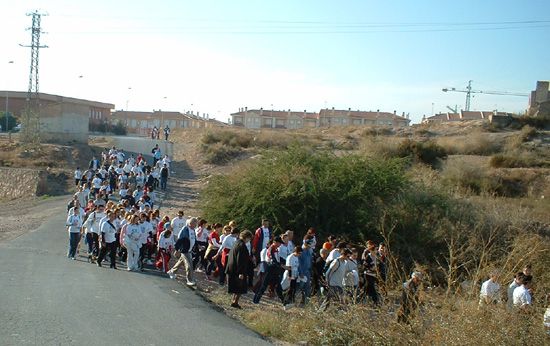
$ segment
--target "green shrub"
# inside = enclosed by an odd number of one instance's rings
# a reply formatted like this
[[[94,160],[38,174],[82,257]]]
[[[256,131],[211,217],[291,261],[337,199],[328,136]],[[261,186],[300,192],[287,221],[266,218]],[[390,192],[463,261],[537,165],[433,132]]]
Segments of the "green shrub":
[[[292,229],[301,232],[311,226],[316,226],[323,231],[344,234],[359,240],[360,234],[372,236],[378,214],[385,203],[395,198],[407,183],[400,160],[371,160],[361,156],[353,155],[338,157],[326,152],[314,152],[300,146],[295,145],[283,152],[266,152],[263,158],[250,163],[231,175],[217,176],[211,179],[201,195],[201,205],[206,219],[224,221],[234,219],[245,228],[255,228],[263,217],[270,218],[279,229]]]
[[[207,163],[220,165],[228,162],[234,158],[240,155],[242,151],[241,149],[229,146],[222,143],[217,143],[210,145],[203,145],[202,150],[204,154],[204,161]]]
[[[511,152],[500,154],[493,155],[490,160],[491,167],[498,168],[519,168],[542,167],[550,167],[550,161],[539,158],[536,154],[529,152],[525,152],[517,151],[515,152]]]
[[[115,134],[116,135],[126,135],[127,133],[127,129],[125,125],[120,121],[118,121],[117,124],[113,125],[111,128],[111,132]]]
[[[415,161],[427,164],[433,167],[438,164],[439,160],[447,157],[447,154],[444,148],[432,141],[421,142],[415,141],[408,139],[402,141],[397,150],[397,155],[400,157],[412,157]]]

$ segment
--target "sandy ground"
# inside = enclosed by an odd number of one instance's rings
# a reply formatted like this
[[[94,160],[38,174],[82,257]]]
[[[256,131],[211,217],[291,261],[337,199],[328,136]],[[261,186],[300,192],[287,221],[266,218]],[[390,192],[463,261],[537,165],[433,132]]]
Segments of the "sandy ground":
[[[45,219],[50,217],[55,214],[66,211],[66,203],[70,200],[70,196],[45,197],[35,197],[4,202],[0,203],[0,242],[2,242],[16,238],[24,233],[36,230]]]

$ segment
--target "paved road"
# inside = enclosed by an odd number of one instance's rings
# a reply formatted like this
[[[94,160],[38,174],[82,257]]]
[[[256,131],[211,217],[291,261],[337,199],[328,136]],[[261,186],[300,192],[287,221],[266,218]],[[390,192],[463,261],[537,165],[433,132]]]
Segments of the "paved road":
[[[64,227],[65,215],[62,208],[57,216],[45,221],[37,230],[0,245],[0,345],[260,345],[268,343],[242,325],[216,310],[193,292],[179,283],[160,276],[154,272],[135,273],[98,267],[85,262],[83,258],[73,261],[66,258],[67,235]]]

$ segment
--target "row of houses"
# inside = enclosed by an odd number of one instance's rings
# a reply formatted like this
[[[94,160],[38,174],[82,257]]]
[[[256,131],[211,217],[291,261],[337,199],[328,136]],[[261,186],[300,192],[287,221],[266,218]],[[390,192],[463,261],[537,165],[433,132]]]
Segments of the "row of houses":
[[[228,125],[220,121],[196,114],[193,112],[182,113],[178,112],[170,112],[158,110],[150,112],[128,111],[118,111],[112,112],[108,120],[112,125],[120,122],[125,125],[129,132],[144,135],[149,135],[151,131],[154,127],[163,128],[167,126],[172,129],[177,128],[205,128],[225,126]]]
[[[376,111],[356,111],[349,108],[348,110],[326,109],[322,109],[318,112],[300,112],[288,110],[288,111],[256,109],[249,110],[246,106],[237,112],[231,114],[232,125],[235,126],[255,129],[266,128],[289,129],[341,126],[360,126],[364,125],[379,126],[387,126],[395,128],[407,127],[411,120],[404,114],[401,116],[397,115],[395,110],[393,113]]]
[[[435,114],[435,115],[428,117],[423,117],[422,123],[436,123],[453,122],[460,121],[479,120],[483,120],[490,121],[494,116],[503,117],[512,116],[512,114],[507,112],[485,111],[465,111],[461,110],[460,113],[451,113],[451,112]]]

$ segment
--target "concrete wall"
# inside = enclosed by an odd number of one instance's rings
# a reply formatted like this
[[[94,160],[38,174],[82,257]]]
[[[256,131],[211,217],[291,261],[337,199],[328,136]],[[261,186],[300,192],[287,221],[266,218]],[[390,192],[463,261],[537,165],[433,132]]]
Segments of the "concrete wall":
[[[46,171],[34,169],[14,168],[0,167],[0,173],[2,177],[0,180],[0,200],[8,200],[39,195],[45,193],[46,185]]]
[[[151,151],[154,146],[158,144],[162,154],[167,154],[171,158],[173,158],[173,143],[168,141],[160,140],[153,140],[149,138],[145,137],[114,136],[110,137],[113,141],[113,145],[118,148],[124,149],[125,151],[144,154],[151,155]]]
[[[53,104],[42,108],[40,116],[40,122],[41,140],[47,142],[66,143],[72,141],[83,143],[88,143],[89,106],[70,103],[63,103],[61,104]]]

